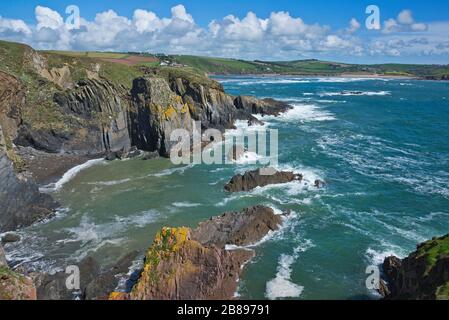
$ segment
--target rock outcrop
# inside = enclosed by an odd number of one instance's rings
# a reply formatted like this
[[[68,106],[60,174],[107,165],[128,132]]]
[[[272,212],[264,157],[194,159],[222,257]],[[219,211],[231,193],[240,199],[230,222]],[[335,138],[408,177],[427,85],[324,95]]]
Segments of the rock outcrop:
[[[146,254],[145,263],[139,279],[130,293],[112,293],[109,299],[116,300],[194,300],[217,299],[232,299],[237,289],[237,283],[244,264],[254,256],[254,251],[247,249],[226,250],[226,245],[249,245],[262,239],[269,231],[277,230],[282,222],[282,218],[274,214],[273,210],[266,207],[258,206],[238,212],[227,213],[220,217],[216,217],[202,223],[194,230],[187,228],[163,228]]]
[[[52,98],[62,114],[72,121],[67,123],[59,130],[35,129],[29,124],[25,124],[20,127],[19,136],[15,142],[22,146],[29,146],[46,152],[55,153],[98,154],[121,150],[128,150],[132,144],[129,135],[127,112],[129,103],[126,91],[103,79],[99,80],[80,80],[73,89],[65,91],[57,91]]]
[[[275,184],[281,184],[290,182],[295,181],[301,181],[303,177],[302,175],[291,172],[282,172],[266,169],[273,172],[263,172],[259,169],[253,171],[249,171],[243,174],[238,174],[232,178],[230,182],[225,185],[225,190],[229,192],[235,192],[250,191],[258,187],[262,187]],[[263,173],[271,173],[269,174],[261,174]]]
[[[268,234],[269,232],[277,230],[282,223],[282,215],[275,215],[271,208],[262,206],[256,206],[245,209],[240,212],[232,212],[226,213],[219,217],[215,217],[205,222],[200,223],[198,227],[192,232],[192,237],[204,245],[215,245],[222,248],[229,244],[231,245],[244,246],[254,244]]]
[[[439,238],[435,238],[422,244],[418,245],[417,250],[402,260],[396,257],[389,257],[385,259],[383,266],[384,280],[381,287],[386,287],[388,290],[382,290],[386,299],[391,300],[449,300],[449,235]]]
[[[67,274],[63,271],[52,274],[46,273],[37,273],[32,275],[37,288],[37,300],[74,300],[75,298],[85,300],[103,300],[108,299],[109,293],[117,287],[119,280],[118,276],[126,275],[128,272],[133,260],[137,258],[138,252],[132,252],[119,260],[115,265],[110,268],[102,268],[95,259],[91,257],[87,257],[77,264],[80,271],[80,290],[71,290],[67,289],[66,284]]]
[[[36,300],[36,289],[31,279],[13,271],[8,267],[4,252],[2,247],[0,243],[0,301],[5,300]]]
[[[51,216],[58,204],[48,195],[43,194],[39,192],[38,187],[35,183],[25,176],[15,172],[13,164],[8,156],[7,148],[1,126],[0,127],[0,232],[10,231],[20,227],[28,226],[35,222]]]

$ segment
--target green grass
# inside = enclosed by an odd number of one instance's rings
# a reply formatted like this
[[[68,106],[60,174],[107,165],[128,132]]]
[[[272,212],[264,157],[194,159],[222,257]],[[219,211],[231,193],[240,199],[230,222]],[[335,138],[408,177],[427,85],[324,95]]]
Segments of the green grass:
[[[45,53],[62,55],[70,57],[77,57],[75,58],[82,57],[100,59],[126,59],[130,55],[125,53],[105,52],[99,52],[67,51],[42,51]]]
[[[421,245],[418,249],[417,254],[417,258],[425,257],[428,264],[427,270],[430,270],[437,262],[440,258],[449,256],[449,235],[440,238],[431,240]]]

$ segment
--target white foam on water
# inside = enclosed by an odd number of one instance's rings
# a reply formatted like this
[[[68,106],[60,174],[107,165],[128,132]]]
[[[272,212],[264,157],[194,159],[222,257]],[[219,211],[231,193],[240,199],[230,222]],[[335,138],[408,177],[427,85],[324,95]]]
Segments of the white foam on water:
[[[181,174],[182,174],[187,170],[194,167],[194,164],[190,164],[185,166],[166,169],[158,173],[156,173],[148,175],[149,176],[158,177],[162,177],[169,176],[176,173]]]
[[[242,165],[245,164],[256,164],[257,162],[262,160],[266,158],[254,152],[251,152],[245,151],[242,156],[236,160],[233,161],[234,163]]]
[[[54,192],[60,190],[63,186],[63,185],[67,183],[75,177],[78,173],[91,167],[98,164],[104,163],[107,162],[103,159],[93,159],[95,160],[90,160],[67,171],[60,180],[55,183],[51,184],[48,185],[39,189],[41,192],[46,193]]]
[[[105,181],[91,182],[87,183],[88,185],[101,186],[113,186],[129,182],[132,180],[130,178],[126,178],[124,179],[115,180],[109,181]]]
[[[176,202],[172,204],[174,207],[181,208],[187,208],[198,207],[202,205],[198,203],[184,202]]]
[[[139,212],[129,216],[115,216],[113,222],[99,223],[92,220],[87,214],[82,217],[79,226],[62,229],[70,235],[70,236],[64,239],[59,240],[56,242],[65,244],[70,243],[81,243],[83,247],[88,244],[92,244],[94,245],[106,240],[115,240],[114,238],[126,233],[129,232],[129,228],[135,227],[138,228],[142,228],[161,219],[162,215],[156,210],[147,210],[145,211]]]
[[[306,251],[314,246],[310,240],[306,240],[306,241],[295,249],[292,255],[282,254],[279,259],[276,277],[266,283],[266,291],[265,295],[269,300],[273,300],[285,298],[296,298],[301,296],[303,292],[304,287],[298,284],[292,282],[291,278],[293,270],[292,267],[299,257],[301,253]]]
[[[295,103],[291,104],[293,108],[283,113],[278,116],[268,116],[263,117],[261,116],[255,116],[263,121],[266,120],[274,120],[288,122],[303,122],[326,121],[331,121],[336,120],[335,115],[314,104],[301,104]]]
[[[376,266],[383,264],[384,260],[388,257],[395,256],[399,258],[403,257],[403,252],[397,249],[399,248],[392,246],[389,247],[391,248],[387,248],[383,250],[376,250],[371,248],[371,247],[367,249],[365,254],[371,264],[371,265]]]

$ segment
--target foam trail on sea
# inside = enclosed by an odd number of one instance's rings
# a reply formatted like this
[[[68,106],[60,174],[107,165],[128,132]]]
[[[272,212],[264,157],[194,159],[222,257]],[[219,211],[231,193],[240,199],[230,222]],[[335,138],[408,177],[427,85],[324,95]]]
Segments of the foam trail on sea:
[[[292,255],[282,254],[279,259],[276,277],[268,282],[267,281],[266,287],[266,291],[265,295],[269,300],[274,300],[282,298],[296,298],[301,296],[303,292],[304,287],[291,281],[291,278],[293,270],[292,267],[299,257],[300,254],[315,246],[310,240],[306,240],[295,249]]]
[[[65,184],[72,180],[78,173],[91,167],[98,164],[105,163],[105,159],[93,159],[95,160],[90,160],[86,162],[85,163],[74,167],[67,171],[60,180],[55,183],[40,188],[40,191],[44,193],[48,193],[53,192],[60,190],[63,186]]]

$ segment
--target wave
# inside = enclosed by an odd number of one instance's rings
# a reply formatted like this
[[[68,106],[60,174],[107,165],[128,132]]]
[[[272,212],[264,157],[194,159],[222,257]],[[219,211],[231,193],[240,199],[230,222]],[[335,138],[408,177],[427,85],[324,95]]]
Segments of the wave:
[[[390,79],[384,78],[353,77],[293,77],[272,77],[268,78],[254,78],[232,79],[218,79],[221,83],[228,84],[233,84],[239,86],[261,85],[265,85],[269,84],[273,85],[280,84],[297,84],[320,83],[345,83],[367,81],[390,81]]]
[[[40,191],[44,193],[48,193],[53,192],[60,190],[63,186],[65,184],[72,180],[78,173],[91,167],[98,164],[105,163],[105,159],[93,159],[95,160],[90,160],[67,171],[60,180],[56,182],[40,188]]]
[[[99,223],[93,220],[87,215],[83,216],[78,226],[63,229],[62,231],[68,234],[69,236],[56,242],[65,244],[70,243],[81,243],[82,247],[84,247],[89,244],[95,246],[107,240],[121,239],[120,235],[128,232],[130,227],[142,228],[161,219],[162,215],[156,210],[147,210],[125,217],[116,215],[113,222]]]
[[[266,287],[266,291],[265,296],[270,300],[274,300],[284,298],[296,298],[301,296],[305,287],[292,282],[291,277],[293,271],[292,267],[299,257],[301,253],[305,252],[314,246],[311,240],[305,240],[302,244],[297,247],[291,255],[283,254],[280,256],[278,264],[277,273],[275,278],[267,282]]]
[[[176,202],[172,204],[174,207],[181,208],[187,208],[198,207],[202,205],[198,203],[184,202]]]
[[[121,184],[126,183],[131,181],[131,179],[130,178],[126,178],[124,179],[108,181],[104,181],[92,182],[87,183],[88,185],[99,186],[112,186]]]
[[[301,104],[295,103],[291,104],[293,108],[283,113],[278,116],[265,116],[256,115],[257,118],[263,121],[267,120],[271,120],[287,122],[293,122],[297,121],[304,122],[327,121],[331,121],[336,120],[335,115],[313,104]]]

